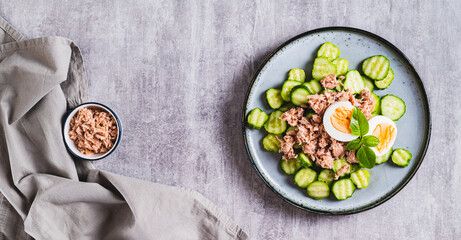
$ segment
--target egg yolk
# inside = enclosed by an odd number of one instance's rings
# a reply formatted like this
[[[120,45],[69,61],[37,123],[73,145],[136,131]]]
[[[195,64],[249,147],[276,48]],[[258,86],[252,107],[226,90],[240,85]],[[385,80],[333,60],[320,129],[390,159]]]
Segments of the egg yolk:
[[[395,128],[391,125],[387,123],[381,123],[377,125],[372,134],[379,139],[379,143],[377,147],[376,148],[380,153],[387,149],[391,141],[395,136]]]
[[[345,107],[340,107],[335,110],[333,114],[331,115],[330,120],[334,128],[341,132],[346,133],[351,133],[350,124],[353,109],[349,109]]]

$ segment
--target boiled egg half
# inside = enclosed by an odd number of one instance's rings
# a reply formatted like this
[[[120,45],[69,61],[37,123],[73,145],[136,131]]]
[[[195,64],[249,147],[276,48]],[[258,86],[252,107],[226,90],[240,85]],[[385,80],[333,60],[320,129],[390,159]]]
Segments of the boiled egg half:
[[[328,107],[324,114],[323,121],[324,127],[327,133],[333,138],[339,141],[346,142],[352,141],[359,136],[355,136],[351,133],[350,124],[351,118],[354,107],[349,101],[346,102],[336,102]]]
[[[371,148],[374,152],[376,156],[381,156],[385,154],[390,150],[394,143],[397,136],[397,128],[395,122],[389,118],[385,116],[376,116],[369,120],[369,131],[367,135],[373,135],[379,139],[379,145]]]

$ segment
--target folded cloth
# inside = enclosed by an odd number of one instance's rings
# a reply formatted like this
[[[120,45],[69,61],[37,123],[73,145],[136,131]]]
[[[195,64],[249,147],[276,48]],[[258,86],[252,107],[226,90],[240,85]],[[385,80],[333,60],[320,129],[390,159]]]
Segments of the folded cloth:
[[[77,46],[70,40],[59,37],[49,37],[26,40],[4,20],[0,18],[0,69],[0,190],[6,199],[0,212],[0,239],[26,239],[27,235],[36,239],[247,239],[246,233],[207,199],[195,191],[138,180],[95,169],[89,162],[73,159],[66,150],[61,132],[63,118],[67,110],[87,100],[88,93],[86,77],[80,52]],[[15,217],[21,219],[15,228],[10,224],[15,222]]]

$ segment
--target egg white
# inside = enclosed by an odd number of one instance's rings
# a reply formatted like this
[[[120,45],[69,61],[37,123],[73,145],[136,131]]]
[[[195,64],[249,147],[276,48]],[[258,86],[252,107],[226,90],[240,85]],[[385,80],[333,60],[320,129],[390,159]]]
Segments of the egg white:
[[[333,138],[339,141],[344,142],[349,142],[357,138],[359,137],[354,135],[342,132],[338,130],[332,125],[331,121],[331,117],[337,108],[344,107],[348,109],[353,109],[353,105],[348,101],[346,102],[336,102],[329,106],[325,112],[324,114],[323,121],[324,127],[327,133]]]
[[[369,133],[368,131],[367,135],[372,135],[373,131],[374,131],[378,124],[382,123],[386,123],[391,125],[395,130],[395,135],[391,140],[387,148],[386,148],[380,153],[375,146],[371,148],[374,152],[376,156],[381,156],[387,153],[392,147],[394,143],[397,136],[397,127],[394,121],[389,118],[385,116],[376,116],[369,120]]]

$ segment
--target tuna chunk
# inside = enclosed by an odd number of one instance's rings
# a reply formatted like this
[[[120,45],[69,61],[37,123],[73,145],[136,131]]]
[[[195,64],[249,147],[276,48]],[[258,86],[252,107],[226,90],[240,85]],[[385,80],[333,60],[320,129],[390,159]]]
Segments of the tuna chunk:
[[[346,159],[348,162],[352,164],[353,163],[358,163],[358,160],[356,156],[356,151],[346,151],[347,158]]]
[[[346,165],[344,166],[338,170],[335,174],[335,178],[334,178],[335,180],[339,179],[340,175],[341,176],[350,170],[350,165]]]
[[[280,117],[281,120],[285,120],[291,126],[295,126],[299,123],[298,122],[303,116],[304,111],[303,108],[293,108],[288,111],[282,114]]]
[[[282,158],[286,161],[290,160],[288,159],[296,158],[297,156],[294,151],[293,147],[295,143],[296,143],[294,138],[292,137],[294,136],[286,135],[281,139],[277,139],[280,141],[281,145],[279,152],[284,153],[283,157]]]
[[[336,80],[336,75],[334,74],[329,74],[329,75],[323,78],[320,82],[323,87],[327,89],[334,89],[336,87],[341,84],[341,82]]]
[[[355,101],[353,104],[354,105],[360,109],[367,119],[370,119],[372,116],[371,112],[372,113],[374,109],[376,102],[371,93],[368,89],[363,89],[361,92],[361,98]]]
[[[336,139],[331,139],[332,142],[330,146],[330,149],[332,153],[333,157],[337,158],[341,158],[344,157],[346,150],[346,144],[335,140]]]

